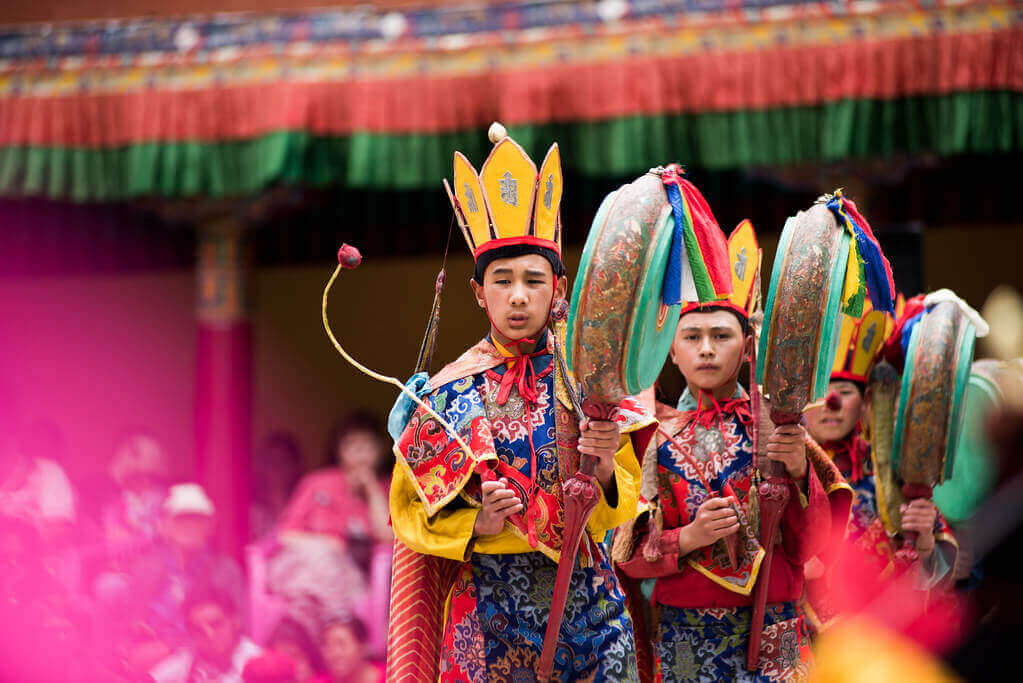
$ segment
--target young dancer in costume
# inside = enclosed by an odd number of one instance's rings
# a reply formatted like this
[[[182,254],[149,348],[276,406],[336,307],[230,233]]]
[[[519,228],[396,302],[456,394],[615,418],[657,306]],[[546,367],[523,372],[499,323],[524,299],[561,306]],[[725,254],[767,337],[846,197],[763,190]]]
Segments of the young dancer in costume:
[[[651,619],[655,622],[655,653],[663,681],[787,680],[804,674],[810,660],[808,637],[795,606],[803,587],[803,563],[825,544],[835,513],[844,520],[850,497],[840,475],[797,424],[760,432],[767,458],[783,463],[789,476],[790,502],[785,509],[771,572],[758,669],[754,673],[746,670],[754,587],[765,551],[759,541],[758,474],[752,439],[754,420],[750,397],[737,382],[742,362],[749,358],[754,344],[749,318],[758,285],[759,253],[751,224],[744,221],[728,240],[734,293],[728,301],[683,307],[671,356],[687,385],[677,407],[657,404],[657,416],[665,433],[658,431],[656,447],[644,459],[643,493],[651,508],[649,524],[619,530],[613,553],[623,573],[635,579],[653,579]]]
[[[931,500],[920,498],[897,506],[901,522],[890,513],[890,501],[902,499],[892,483],[875,477],[877,470],[870,443],[864,432],[869,403],[867,391],[871,370],[887,340],[894,337],[894,360],[901,365],[901,335],[906,321],[922,310],[922,296],[910,300],[900,314],[897,330],[892,316],[867,308],[860,319],[844,317],[827,399],[824,404],[805,411],[808,432],[821,446],[853,487],[855,498],[845,534],[846,543],[841,552],[829,557],[815,558],[808,563],[806,597],[802,605],[815,630],[823,629],[842,611],[853,608],[876,593],[879,581],[895,578],[910,568],[906,558],[897,553],[902,541],[895,542],[896,533],[915,532],[919,576],[915,587],[928,591],[950,579],[956,556],[957,546],[949,528]]]
[[[629,399],[620,404],[616,421],[577,423],[568,399],[549,320],[553,305],[567,293],[567,281],[561,259],[559,206],[563,186],[557,145],[552,146],[539,171],[518,144],[498,132],[490,137],[496,144],[478,175],[463,155],[456,152],[453,189],[449,190],[456,216],[476,261],[471,284],[477,303],[491,322],[485,338],[429,380],[424,399],[455,428],[473,451],[467,454],[435,419],[418,407],[395,443],[396,462],[389,506],[396,537],[414,551],[459,562],[447,600],[440,668],[441,681],[481,681],[531,680],[541,651],[562,541],[563,519],[561,483],[576,471],[580,453],[595,456],[601,498],[589,522],[570,590],[554,672],[561,680],[633,681],[637,676],[631,625],[619,584],[603,546],[594,540],[635,515],[640,475],[636,453],[642,453],[652,433],[653,418]]]

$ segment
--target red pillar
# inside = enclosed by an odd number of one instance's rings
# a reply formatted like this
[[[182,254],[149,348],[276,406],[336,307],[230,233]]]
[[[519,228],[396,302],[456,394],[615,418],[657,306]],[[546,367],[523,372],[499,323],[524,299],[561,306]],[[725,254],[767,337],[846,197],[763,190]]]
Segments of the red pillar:
[[[198,229],[198,324],[195,417],[195,472],[217,507],[217,537],[220,547],[240,559],[248,536],[251,470],[252,370],[252,334],[248,314],[248,251],[241,222],[233,216],[206,222]]]

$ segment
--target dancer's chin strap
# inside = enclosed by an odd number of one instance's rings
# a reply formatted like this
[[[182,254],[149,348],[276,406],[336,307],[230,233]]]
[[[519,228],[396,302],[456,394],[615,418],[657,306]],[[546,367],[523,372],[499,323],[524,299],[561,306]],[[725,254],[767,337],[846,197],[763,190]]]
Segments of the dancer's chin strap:
[[[497,405],[505,405],[510,395],[512,387],[516,386],[520,395],[531,407],[536,405],[539,395],[536,386],[537,377],[532,362],[533,357],[546,354],[547,349],[537,350],[527,354],[522,353],[521,344],[535,344],[537,340],[525,338],[510,343],[517,353],[506,361],[507,368],[502,378],[497,398]]]
[[[357,249],[351,245],[343,244],[338,253],[339,264],[330,278],[324,290],[322,301],[322,319],[325,330],[332,343],[341,356],[354,367],[362,373],[378,381],[395,386],[440,423],[454,440],[471,459],[475,460],[474,453],[467,443],[460,437],[458,433],[443,417],[406,387],[398,378],[384,375],[371,370],[354,359],[340,344],[332,331],[328,320],[327,311],[329,292],[335,281],[343,269],[355,269],[361,262],[361,255]]]
[[[752,423],[752,414],[749,408],[749,400],[745,398],[732,398],[718,402],[711,392],[706,392],[701,389],[698,393],[698,400],[695,419],[699,424],[708,429],[717,422],[720,430],[723,426],[724,417],[730,414],[735,414],[742,422],[748,426]],[[704,396],[709,397],[709,406],[703,403]]]

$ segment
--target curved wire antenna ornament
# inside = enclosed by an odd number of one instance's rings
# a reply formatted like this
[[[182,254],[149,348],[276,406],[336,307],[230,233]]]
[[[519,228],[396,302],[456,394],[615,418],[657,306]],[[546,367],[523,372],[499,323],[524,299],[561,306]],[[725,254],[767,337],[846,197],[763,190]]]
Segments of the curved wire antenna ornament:
[[[361,262],[361,255],[355,247],[344,243],[338,251],[338,259],[339,263],[326,285],[323,293],[322,304],[322,319],[325,330],[334,347],[345,360],[362,373],[380,382],[393,385],[423,409],[443,426],[454,440],[465,452],[470,458],[475,459],[473,451],[452,426],[439,414],[411,391],[396,377],[384,375],[374,371],[355,360],[342,346],[333,333],[329,323],[327,312],[329,294],[332,287],[342,270],[348,270],[355,269]]]

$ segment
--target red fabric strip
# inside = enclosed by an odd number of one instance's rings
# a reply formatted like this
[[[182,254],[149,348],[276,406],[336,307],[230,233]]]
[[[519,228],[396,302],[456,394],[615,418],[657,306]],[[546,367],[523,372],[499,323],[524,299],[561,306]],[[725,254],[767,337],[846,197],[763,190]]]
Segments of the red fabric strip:
[[[685,178],[679,178],[679,186],[686,199],[690,212],[693,230],[698,243],[705,267],[712,282],[714,290],[720,299],[731,295],[733,289],[727,242],[706,200],[695,186]]]
[[[358,132],[386,134],[432,134],[485,127],[494,119],[510,124],[600,120],[635,115],[723,111],[818,104],[848,98],[891,98],[982,90],[1023,90],[1023,30],[1015,27],[999,31],[770,49],[745,52],[722,52],[667,58],[643,58],[456,76],[307,83],[299,81],[233,85],[209,90],[141,90],[129,93],[79,93],[67,96],[27,96],[0,98],[0,146],[114,147],[149,142],[243,140],[282,130],[300,130],[323,136],[343,136]]]

